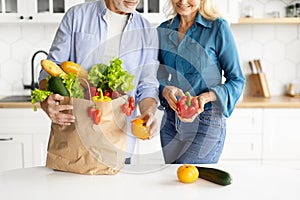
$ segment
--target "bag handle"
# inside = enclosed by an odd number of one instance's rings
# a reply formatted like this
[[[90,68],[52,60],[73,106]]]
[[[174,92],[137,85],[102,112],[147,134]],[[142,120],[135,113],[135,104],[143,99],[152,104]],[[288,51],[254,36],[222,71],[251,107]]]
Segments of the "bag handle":
[[[89,83],[86,79],[82,78],[77,77],[79,78],[77,79],[84,81],[87,86],[89,96],[89,100],[93,102],[92,99],[90,88],[90,84]]]

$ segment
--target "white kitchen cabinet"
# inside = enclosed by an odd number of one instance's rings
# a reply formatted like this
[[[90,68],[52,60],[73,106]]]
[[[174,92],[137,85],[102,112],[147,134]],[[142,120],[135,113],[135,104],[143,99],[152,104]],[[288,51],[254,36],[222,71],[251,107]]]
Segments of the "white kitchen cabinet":
[[[32,136],[28,134],[23,135],[11,134],[0,134],[0,161],[1,159],[0,166],[0,172],[6,170],[28,167],[32,167],[33,162],[32,153]]]
[[[158,25],[162,22],[166,20],[165,13],[164,15],[163,8],[164,6],[167,1],[168,0],[141,0],[138,6],[137,5],[137,10],[142,13],[143,16],[147,19],[154,25]]]
[[[153,25],[159,25],[159,24],[167,19],[163,10],[165,5],[165,3],[169,0],[141,0],[139,6],[138,4],[137,10],[142,13],[144,17],[148,19]],[[239,0],[213,0],[216,6],[221,13],[228,22],[233,23],[237,23],[238,21],[239,9]]]
[[[47,135],[46,133],[38,134],[34,134],[33,137],[33,166],[44,166],[46,165],[47,151],[48,143],[50,132],[47,132]]]
[[[262,158],[262,146],[263,124],[263,109],[235,109],[232,114],[227,120],[227,131],[224,148],[221,157],[221,161],[235,161],[237,160],[242,161],[246,161],[261,162]]]
[[[0,171],[18,168],[37,166],[45,165],[45,160],[47,149],[47,143],[50,132],[50,121],[47,115],[40,109],[36,112],[29,108],[4,108],[0,110]]]
[[[298,124],[300,120],[300,109],[270,108],[239,108],[234,111],[232,115],[227,121],[228,124],[226,140],[223,153],[220,162],[252,162],[266,164],[274,164],[280,166],[300,169],[300,135],[298,129]]]
[[[300,109],[265,109],[264,114],[265,121],[264,126],[264,134],[263,141],[264,139],[263,154],[264,160],[265,162],[286,163],[298,163],[298,167],[300,168],[300,133],[299,129],[300,115]]]
[[[84,0],[0,0],[1,4],[0,5],[0,22],[3,23],[56,23],[60,22],[61,18],[62,18],[64,13],[73,5],[84,2]]]

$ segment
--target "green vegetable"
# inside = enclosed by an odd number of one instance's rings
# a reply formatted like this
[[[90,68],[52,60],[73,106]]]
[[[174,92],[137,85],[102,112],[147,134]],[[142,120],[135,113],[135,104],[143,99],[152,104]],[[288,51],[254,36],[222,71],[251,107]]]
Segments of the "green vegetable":
[[[88,74],[88,80],[93,86],[97,87],[98,84],[104,73],[109,66],[108,66],[104,64],[99,64],[92,66],[92,67]]]
[[[82,87],[81,89],[80,83],[78,79],[78,76],[74,74],[70,73],[65,76],[61,76],[62,82],[63,82],[71,97],[78,98],[82,98],[84,97],[84,93]]]
[[[40,90],[36,88],[35,88],[31,95],[31,103],[34,104],[35,104],[40,101],[41,102],[45,101],[48,97],[48,96],[52,94],[52,92],[48,91]],[[35,105],[34,107],[34,111],[37,111],[37,107]]]
[[[82,87],[81,89],[80,83],[77,76],[74,74],[70,73],[66,75],[54,76],[48,76],[46,79],[47,83],[46,88],[46,90],[42,90],[36,89],[32,92],[31,97],[31,103],[34,104],[38,102],[38,101],[42,102],[46,100],[51,94],[55,93],[59,94],[63,96],[70,96],[76,98],[82,98],[84,97],[84,93]],[[36,105],[34,108],[35,112],[37,110]]]
[[[42,90],[35,88],[31,95],[31,103],[34,104],[40,101],[41,102],[45,101],[48,97],[48,96],[52,94],[52,92],[48,91]]]
[[[53,92],[55,94],[59,94],[63,96],[70,96],[70,94],[63,82],[63,81],[60,77],[56,76],[54,76],[50,78],[47,83],[48,83],[48,85],[49,91]]]
[[[77,76],[75,74],[69,73],[69,74],[61,76],[51,77],[47,79],[47,90],[52,92],[55,93],[59,94],[63,96],[70,96],[76,98],[82,98],[84,97],[84,93],[82,87],[81,89],[80,83]]]
[[[108,90],[106,89],[110,89],[113,91],[122,91],[127,92],[133,89],[134,85],[132,84],[134,77],[134,75],[129,74],[128,71],[122,69],[122,60],[118,58],[114,58],[110,61],[110,65],[108,66],[104,64],[98,64],[93,66],[90,71],[88,75],[88,79],[90,83],[94,86],[98,88],[100,88],[104,91]]]
[[[228,185],[232,183],[232,179],[231,175],[227,172],[218,169],[212,168],[200,167],[196,166],[199,172],[199,178],[201,178],[217,184],[224,186]]]

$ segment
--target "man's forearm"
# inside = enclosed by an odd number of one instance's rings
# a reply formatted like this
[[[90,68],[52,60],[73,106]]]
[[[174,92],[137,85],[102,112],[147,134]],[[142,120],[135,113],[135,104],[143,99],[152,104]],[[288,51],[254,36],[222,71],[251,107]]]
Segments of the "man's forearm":
[[[143,99],[139,104],[139,108],[142,115],[143,114],[149,112],[153,114],[154,115],[155,115],[157,108],[157,103],[155,99],[151,98],[147,98]]]
[[[39,84],[39,89],[44,90],[46,90],[46,80],[41,80]]]

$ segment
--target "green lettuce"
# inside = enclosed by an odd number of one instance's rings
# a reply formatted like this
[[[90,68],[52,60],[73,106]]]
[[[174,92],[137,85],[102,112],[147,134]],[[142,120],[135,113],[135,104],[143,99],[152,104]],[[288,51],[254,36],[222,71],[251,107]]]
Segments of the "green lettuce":
[[[91,69],[88,75],[88,79],[90,83],[94,86],[98,88],[100,88],[104,91],[108,89],[110,89],[113,91],[121,91],[126,92],[130,91],[135,88],[134,87],[133,83],[132,83],[134,79],[134,75],[131,74],[127,71],[122,69],[122,60],[118,58],[114,58],[110,61],[110,65],[100,64],[94,65]]]
[[[63,84],[64,82],[66,88],[70,94],[71,97],[78,98],[84,98],[84,92],[80,85],[79,79],[78,79],[77,75],[70,73],[66,75],[62,75],[59,77],[63,80]]]

